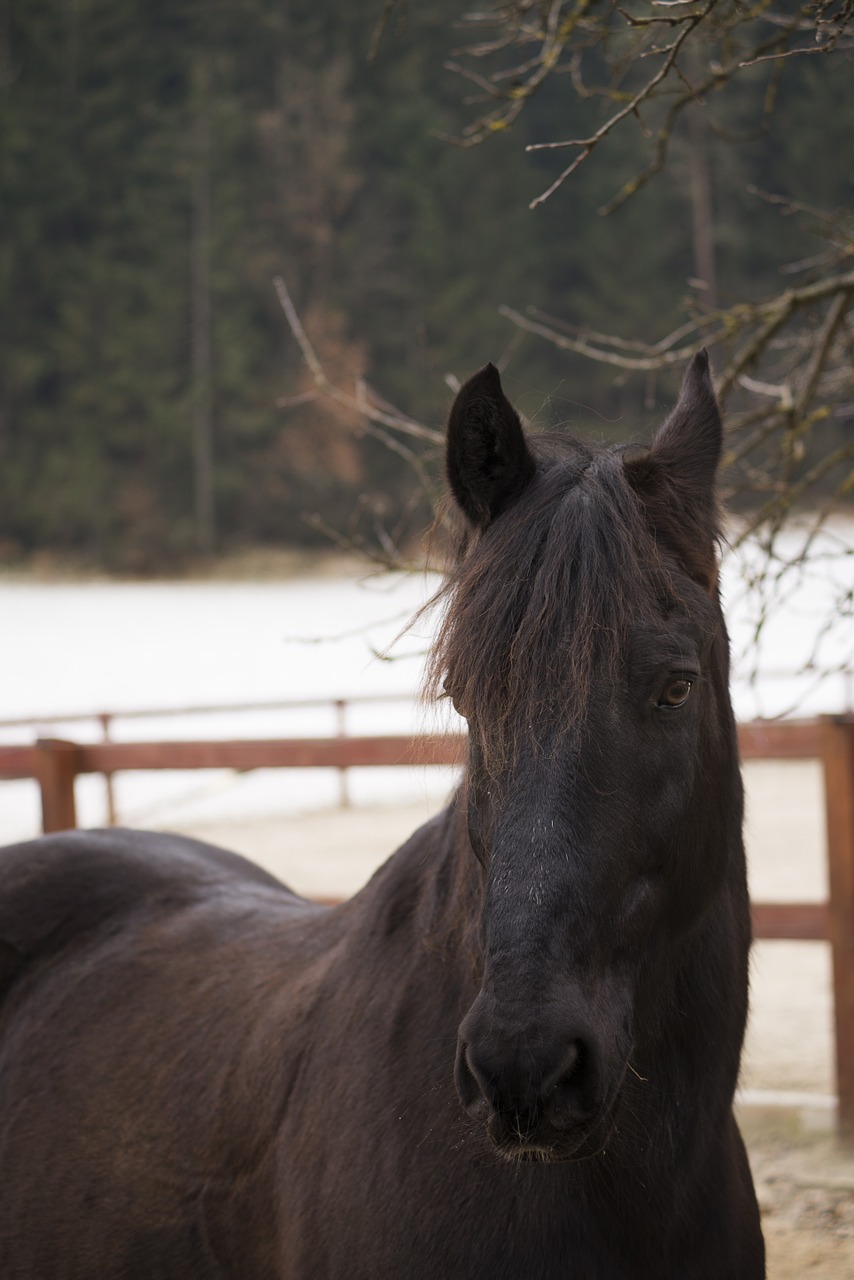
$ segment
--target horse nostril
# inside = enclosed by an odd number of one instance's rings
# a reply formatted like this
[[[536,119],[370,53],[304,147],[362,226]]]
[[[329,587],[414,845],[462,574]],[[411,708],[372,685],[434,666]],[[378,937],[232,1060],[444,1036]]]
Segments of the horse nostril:
[[[572,1043],[563,1063],[549,1101],[549,1111],[555,1124],[560,1128],[585,1120],[597,1107],[596,1061],[594,1052],[583,1040],[577,1040]]]
[[[577,1039],[571,1045],[562,1067],[562,1071],[556,1085],[556,1089],[571,1089],[581,1084],[584,1074],[584,1064],[586,1053],[584,1043]]]
[[[471,1118],[480,1121],[486,1121],[492,1110],[487,1094],[487,1089],[470,1055],[469,1046],[461,1040],[458,1047],[455,1071],[455,1081],[459,1098],[464,1109]]]

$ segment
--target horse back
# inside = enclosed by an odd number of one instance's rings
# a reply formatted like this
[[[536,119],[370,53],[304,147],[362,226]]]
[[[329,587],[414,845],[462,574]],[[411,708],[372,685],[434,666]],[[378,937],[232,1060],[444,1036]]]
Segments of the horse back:
[[[303,911],[308,905],[265,871],[239,856],[202,842],[170,834],[116,830],[64,832],[0,849],[0,993],[23,965],[52,958],[106,930],[115,930],[136,915],[182,909],[213,894],[226,892],[273,895],[284,910]]]
[[[292,1085],[282,1056],[310,1012],[312,986],[304,970],[323,964],[324,937],[334,924],[334,913],[303,901],[260,869],[224,851],[178,837],[118,831],[55,835],[0,851],[0,1157],[5,1189],[0,1201],[0,1276],[73,1280],[82,1275],[140,1280],[274,1274],[270,1260],[276,1236],[256,1221],[273,1221],[275,1139],[280,1111]],[[305,932],[321,936],[314,953],[303,942]]]

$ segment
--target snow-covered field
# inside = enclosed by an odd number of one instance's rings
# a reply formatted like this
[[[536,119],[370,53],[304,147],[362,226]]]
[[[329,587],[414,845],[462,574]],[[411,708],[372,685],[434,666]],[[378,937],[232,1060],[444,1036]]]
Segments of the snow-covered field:
[[[0,727],[0,742],[28,742],[41,735],[93,740],[101,735],[99,723],[62,720],[77,714],[395,695],[400,701],[354,703],[347,711],[347,731],[354,733],[393,732],[429,727],[436,713],[416,702],[431,625],[426,617],[401,637],[400,631],[437,586],[437,579],[414,575],[385,578],[249,582],[64,583],[8,580],[0,583],[0,721],[42,717],[40,724]],[[840,550],[854,545],[854,522],[842,522],[824,536],[808,568],[781,581],[759,648],[752,644],[756,606],[732,557],[724,563],[723,590],[736,660],[733,690],[738,717],[841,710],[852,705],[851,671],[818,679],[820,671],[840,666],[852,621],[841,619],[821,645],[817,671],[799,674],[853,564]],[[328,771],[261,771],[239,777],[227,772],[121,775],[115,780],[119,818],[127,824],[143,825],[229,819],[320,808],[337,803],[339,779]],[[110,729],[116,739],[266,737],[333,734],[338,729],[333,706],[117,718]],[[451,779],[443,770],[352,770],[347,783],[354,803],[403,802],[446,793]],[[35,833],[40,823],[35,784],[6,782],[0,788],[0,818],[4,841]],[[105,794],[101,778],[78,779],[79,817],[85,826],[104,822]],[[762,559],[755,546],[745,557],[754,568]]]

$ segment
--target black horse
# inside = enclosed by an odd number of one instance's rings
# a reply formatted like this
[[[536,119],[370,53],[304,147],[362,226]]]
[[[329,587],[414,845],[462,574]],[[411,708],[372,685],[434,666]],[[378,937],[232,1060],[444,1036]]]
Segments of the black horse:
[[[452,806],[415,834],[352,900],[333,910],[310,905],[240,858],[183,838],[125,832],[63,834],[8,848],[0,857],[0,1269],[3,1280],[274,1280],[503,1280],[756,1280],[764,1275],[763,1245],[749,1167],[732,1111],[746,1011],[749,926],[736,735],[728,693],[728,643],[717,596],[715,479],[722,429],[704,352],[689,366],[678,403],[649,448],[594,450],[556,434],[526,437],[491,365],[465,384],[450,414],[447,469],[463,532],[431,671],[470,725],[470,766]]]

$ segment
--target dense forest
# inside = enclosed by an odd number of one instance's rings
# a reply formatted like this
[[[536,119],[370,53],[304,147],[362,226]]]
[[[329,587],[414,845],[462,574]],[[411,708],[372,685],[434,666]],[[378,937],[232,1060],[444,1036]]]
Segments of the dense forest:
[[[714,254],[715,294],[727,304],[780,289],[785,265],[821,251],[798,222],[755,194],[757,189],[832,210],[854,206],[854,81],[850,61],[799,60],[780,78],[770,129],[759,127],[768,83],[762,67],[743,76],[701,140],[687,126],[674,136],[668,169],[610,218],[596,213],[622,184],[643,138],[640,129],[616,135],[550,200],[531,212],[529,202],[554,174],[549,152],[525,153],[526,143],[572,132],[577,104],[556,81],[547,85],[513,126],[473,148],[453,145],[469,117],[466,83],[444,67],[458,37],[458,0],[436,0],[399,9],[377,41],[382,0],[350,6],[315,0],[8,0],[0,24],[0,558],[12,562],[43,547],[123,571],[162,570],[200,554],[263,543],[308,543],[323,538],[311,516],[343,529],[361,512],[380,511],[393,524],[411,507],[412,476],[397,456],[361,429],[357,415],[310,396],[311,384],[271,284],[281,274],[329,375],[354,387],[360,380],[423,423],[440,424],[454,383],[488,360],[507,356],[506,387],[531,417],[611,438],[641,430],[673,393],[672,381],[631,380],[517,331],[497,310],[502,303],[632,338],[665,335],[697,300],[697,214],[692,168],[699,145],[711,181],[703,233]]]

